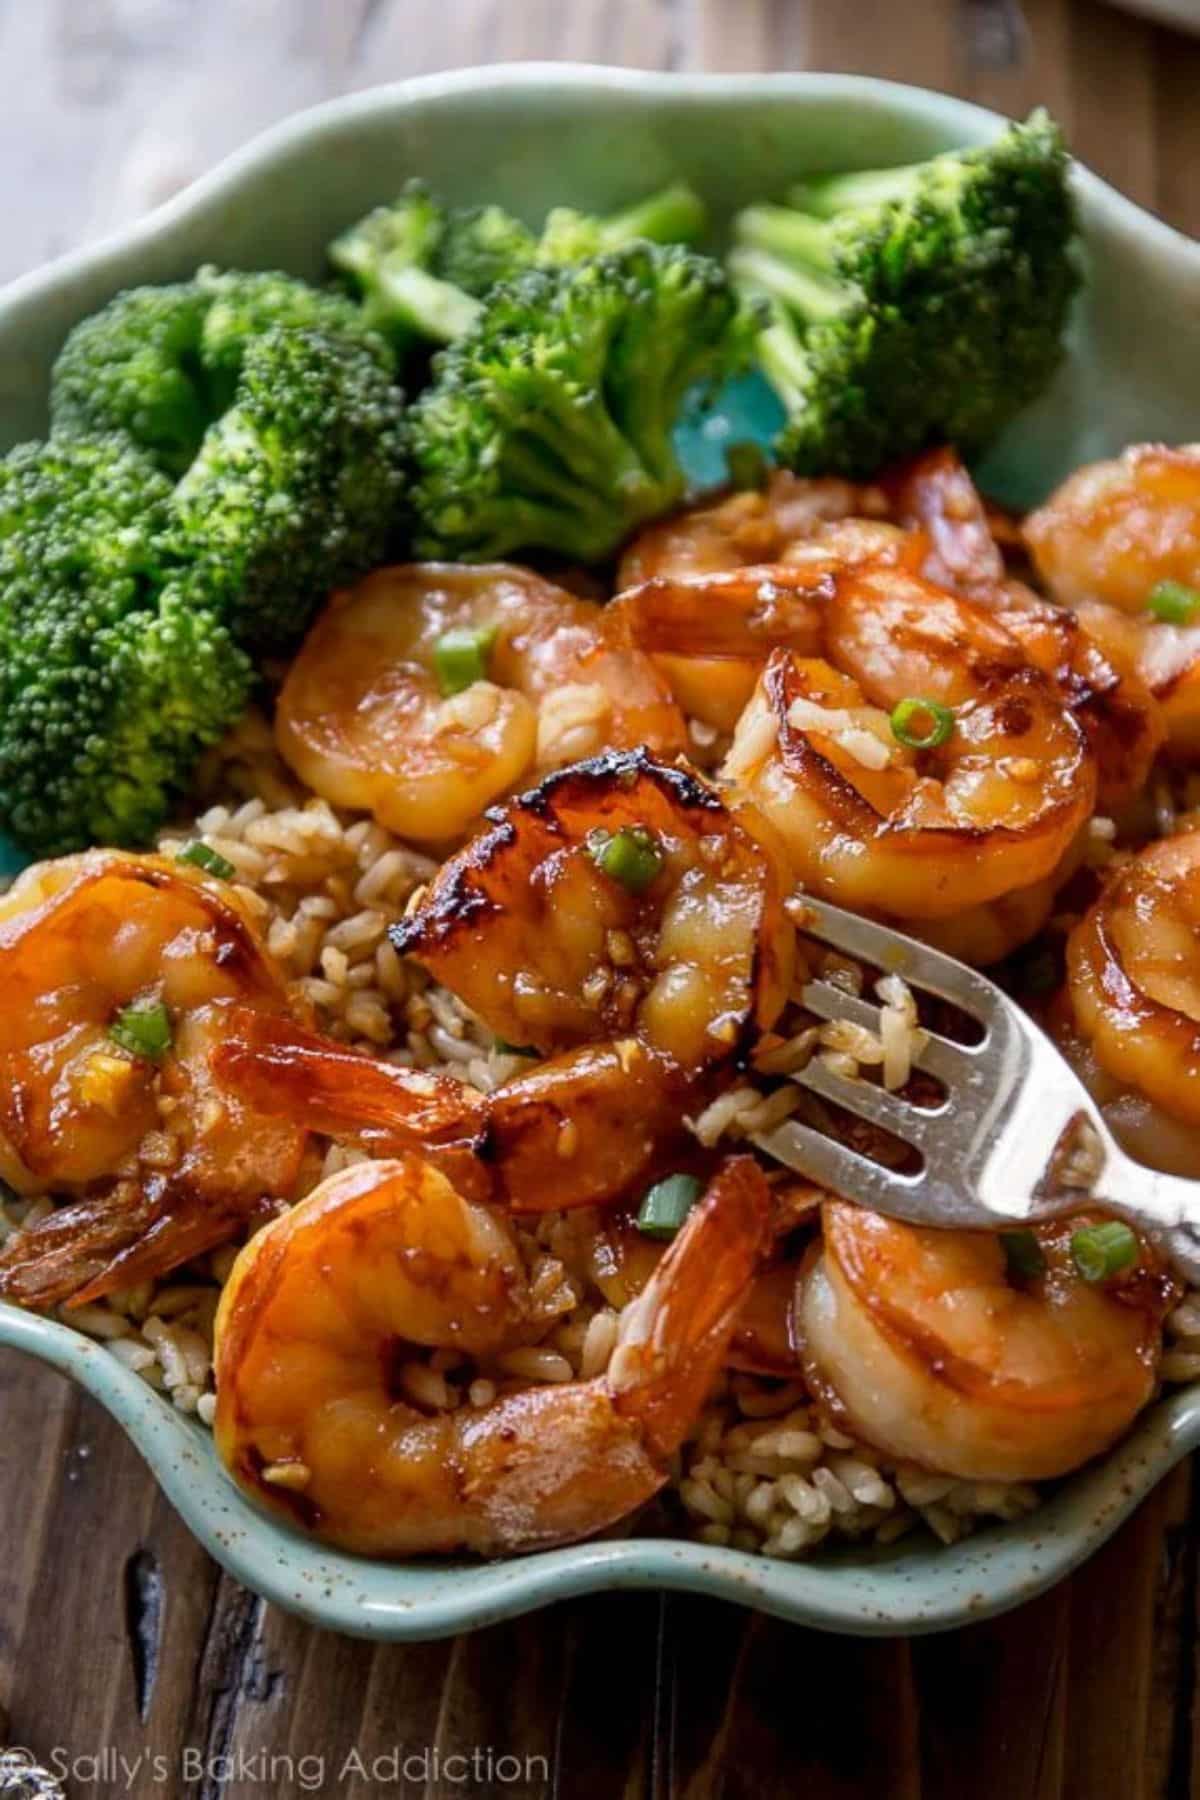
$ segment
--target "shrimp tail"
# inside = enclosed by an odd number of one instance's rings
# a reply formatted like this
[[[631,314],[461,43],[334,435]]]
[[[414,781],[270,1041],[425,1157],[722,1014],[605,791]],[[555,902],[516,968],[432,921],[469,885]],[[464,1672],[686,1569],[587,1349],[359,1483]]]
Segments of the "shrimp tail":
[[[452,1077],[398,1068],[351,1051],[281,1017],[232,1008],[230,1034],[212,1056],[216,1077],[264,1114],[283,1113],[326,1135],[384,1156],[415,1149],[437,1165],[465,1196],[528,1212],[610,1203],[639,1181],[648,1180],[680,1133],[679,1119],[695,1088],[679,1070],[631,1038],[612,1045],[589,1046],[546,1062],[484,1095]]]
[[[342,1140],[349,1139],[380,1154],[450,1143],[475,1146],[485,1125],[485,1097],[455,1078],[391,1065],[346,1048],[288,1019],[243,1008],[232,1008],[229,1034],[212,1055],[212,1069],[217,1078],[267,1115],[283,1115],[303,1121],[309,1129]]]
[[[626,1311],[608,1377],[618,1412],[639,1424],[649,1454],[663,1462],[675,1452],[694,1422],[723,1365],[740,1310],[770,1241],[770,1191],[759,1165],[747,1155],[725,1161],[641,1295]]]
[[[0,1252],[0,1298],[36,1310],[47,1310],[90,1289],[103,1276],[115,1257],[128,1247],[153,1216],[153,1208],[143,1199],[132,1202],[112,1190],[59,1208],[33,1226],[11,1237]]]
[[[159,1275],[225,1242],[247,1215],[246,1204],[215,1205],[206,1197],[182,1193],[174,1184],[149,1184],[140,1188],[125,1182],[56,1209],[36,1225],[12,1238],[0,1254],[0,1298],[40,1311],[62,1304],[74,1307],[93,1302],[111,1292]]]

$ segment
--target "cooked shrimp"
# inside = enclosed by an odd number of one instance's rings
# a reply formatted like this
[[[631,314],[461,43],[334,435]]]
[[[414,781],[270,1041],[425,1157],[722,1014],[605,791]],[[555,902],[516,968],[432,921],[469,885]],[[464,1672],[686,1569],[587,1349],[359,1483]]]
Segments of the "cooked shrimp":
[[[793,546],[817,538],[825,527],[851,519],[884,519],[889,513],[889,500],[880,488],[857,484],[835,477],[812,479],[798,477],[786,470],[774,470],[763,490],[726,494],[683,509],[644,528],[625,549],[618,566],[618,590],[632,588],[654,578],[712,574],[753,564],[765,564],[783,560]]]
[[[887,503],[881,491],[836,479],[804,480],[777,470],[764,493],[741,493],[679,513],[642,533],[620,562],[617,599],[605,614],[605,629],[620,643],[650,650],[686,714],[721,732],[732,732],[761,671],[762,651],[718,651],[711,657],[693,653],[686,629],[679,633],[679,649],[674,648],[669,627],[674,605],[707,578],[754,565],[851,562],[876,557],[920,563],[925,541],[912,539],[877,516]],[[719,605],[731,590],[719,584],[714,593]]]
[[[794,1316],[801,1252],[778,1242],[802,1222],[817,1224],[823,1193],[805,1184],[788,1183],[787,1192],[771,1188],[771,1233],[778,1243],[756,1275],[740,1307],[726,1359],[732,1368],[772,1376],[797,1378],[802,1370]],[[637,1228],[633,1212],[618,1210],[601,1214],[587,1249],[590,1275],[610,1305],[619,1311],[644,1289],[661,1261],[665,1246]]]
[[[919,455],[889,472],[882,484],[891,517],[906,529],[920,531],[928,542],[920,572],[936,584],[965,594],[976,588],[993,589],[1005,580],[1006,570],[1002,550],[994,538],[987,509],[966,468],[951,447],[941,447]]]
[[[1068,991],[1076,1027],[1102,1066],[1117,1081],[1140,1092],[1171,1116],[1192,1125],[1200,1124],[1200,832],[1194,831],[1151,844],[1121,868],[1071,935],[1068,945]]]
[[[1077,470],[1025,524],[1025,539],[1038,570],[1056,598],[1075,609],[1084,629],[1110,662],[1131,678],[1139,678],[1160,703],[1169,751],[1190,758],[1200,754],[1200,625],[1159,619],[1148,607],[1157,584],[1167,580],[1200,591],[1200,444],[1176,448],[1144,444],[1127,449],[1120,458]]]
[[[749,809],[724,803],[699,777],[634,751],[603,756],[559,772],[492,815],[492,827],[443,865],[418,907],[393,932],[393,941],[459,995],[502,1039],[546,1051],[632,1036],[686,1072],[725,1062],[778,1016],[789,990],[795,942],[773,856],[758,839]]]
[[[1069,993],[1057,998],[1046,1017],[1046,1028],[1095,1101],[1114,1136],[1134,1159],[1154,1168],[1195,1180],[1200,1178],[1200,1139],[1193,1125],[1169,1114],[1142,1092],[1119,1081],[1100,1063],[1093,1045],[1080,1034],[1070,1010]]]
[[[1075,1271],[1069,1241],[1077,1220],[1037,1228],[1045,1273],[1023,1283],[1009,1278],[1003,1245],[995,1233],[916,1228],[840,1201],[823,1207],[823,1237],[802,1278],[798,1314],[810,1384],[820,1399],[852,1433],[890,1456],[960,1477],[981,1480],[1039,1480],[1063,1474],[1105,1451],[1128,1427],[1155,1390],[1162,1320],[1178,1291],[1145,1251],[1129,1278],[1111,1285],[1089,1284]]]
[[[1112,668],[1121,670],[1129,692],[1137,682],[1154,698],[1161,722],[1160,736],[1170,757],[1190,762],[1200,756],[1200,624],[1178,624],[1160,619],[1150,613],[1130,614],[1100,602],[1079,602],[1073,615]]]
[[[1025,539],[1040,573],[1054,595],[1069,606],[1095,600],[1128,613],[1143,613],[1155,585],[1169,579],[1200,590],[1200,444],[1176,448],[1150,444],[1130,447],[1118,459],[1089,465],[1074,472],[1025,523]]]
[[[1087,847],[1087,832],[1077,835],[1047,876],[1031,884],[943,918],[904,922],[912,932],[949,955],[982,968],[994,965],[1034,939],[1054,913],[1059,894],[1083,862]]]
[[[795,874],[806,887],[841,904],[907,921],[941,921],[1047,880],[1061,865],[1093,809],[1096,779],[1094,759],[1072,710],[996,618],[903,570],[865,566],[836,576],[814,616],[820,632],[815,655],[773,651],[723,767],[724,779],[775,826]],[[908,696],[934,702],[952,712],[950,736],[940,746],[917,752],[896,741],[889,712]],[[746,585],[761,592],[792,579],[807,582],[807,571],[746,571]]]
[[[535,1066],[485,1095],[453,1077],[393,1066],[307,1032],[289,1021],[239,1015],[229,1041],[217,1051],[213,1064],[221,1080],[263,1113],[305,1118],[310,1128],[381,1156],[415,1148],[449,1175],[462,1193],[522,1212],[614,1203],[651,1178],[684,1133],[684,1112],[696,1097],[692,1081],[682,1072],[632,1038],[580,1048]]]
[[[325,1540],[359,1553],[399,1557],[460,1551],[499,1556],[571,1541],[611,1526],[652,1497],[668,1480],[669,1460],[688,1432],[722,1363],[737,1309],[756,1268],[765,1233],[768,1189],[754,1162],[742,1157],[724,1165],[637,1303],[623,1315],[609,1371],[596,1379],[503,1392],[486,1406],[432,1412],[419,1409],[394,1382],[405,1344],[447,1349],[478,1362],[530,1339],[530,1298],[518,1250],[501,1218],[463,1199],[438,1171],[412,1157],[346,1169],[253,1239],[241,1254],[222,1297],[216,1329],[216,1447],[237,1480],[248,1491]]]
[[[233,1001],[255,1014],[288,1016],[290,995],[235,890],[157,857],[95,851],[29,869],[0,904],[0,1174],[18,1192],[66,1192],[80,1195],[0,1250],[0,1295],[37,1306],[89,1299],[170,1268],[227,1238],[263,1198],[287,1196],[295,1182],[307,1136],[303,1121],[266,1116],[221,1085],[211,1070],[213,1048],[225,1040]],[[140,1055],[121,1024],[128,1008],[150,1008],[162,1039]]]
[[[920,569],[926,578],[961,594],[998,616],[1034,665],[1055,681],[1087,734],[1098,764],[1098,803],[1103,810],[1121,809],[1142,787],[1168,730],[1154,682],[1147,682],[1136,655],[1116,643],[1104,619],[1093,622],[1094,613],[1109,614],[1107,607],[1072,610],[1046,601],[1007,573],[1002,551],[992,535],[993,520],[964,466],[951,449],[932,450],[891,474],[885,484],[897,521],[924,534],[929,547]]]
[[[464,836],[492,801],[534,773],[610,748],[642,745],[673,755],[687,743],[684,722],[661,675],[637,649],[617,650],[600,634],[600,609],[523,569],[505,565],[467,566],[428,564],[382,569],[333,599],[309,634],[284,683],[275,718],[280,753],[308,785],[333,804],[370,810],[389,829],[418,841],[444,844]],[[466,634],[467,665],[457,674],[464,686],[447,695],[437,669],[448,633]]]

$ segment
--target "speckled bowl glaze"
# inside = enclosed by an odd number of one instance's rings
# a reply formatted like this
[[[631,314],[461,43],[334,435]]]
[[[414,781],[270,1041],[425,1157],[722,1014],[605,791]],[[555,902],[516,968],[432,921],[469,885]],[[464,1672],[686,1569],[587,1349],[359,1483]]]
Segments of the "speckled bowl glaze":
[[[201,261],[319,273],[323,245],[336,228],[419,173],[455,200],[498,199],[533,219],[557,201],[607,209],[680,175],[707,194],[717,218],[813,169],[899,162],[994,135],[997,116],[934,93],[846,76],[652,76],[598,68],[522,66],[438,76],[362,94],[309,112],[272,131],[173,202],[113,239],[27,277],[0,294],[0,438],[9,443],[44,428],[48,369],[66,330],[124,286],[186,276]],[[1200,1389],[1179,1390],[1157,1404],[1112,1456],[1070,1480],[1026,1521],[987,1529],[951,1548],[912,1538],[886,1550],[847,1548],[795,1565],[687,1542],[634,1537],[583,1544],[507,1562],[383,1566],[324,1550],[270,1521],[233,1489],[216,1462],[210,1439],[96,1344],[66,1327],[0,1305],[0,1342],[56,1367],[85,1386],[128,1432],[178,1511],[216,1559],[258,1593],[322,1626],[380,1639],[427,1639],[478,1626],[578,1593],[613,1587],[664,1587],[704,1592],[834,1631],[869,1634],[936,1630],[997,1612],[1042,1591],[1093,1552],[1172,1464],[1200,1441]],[[1078,177],[1090,280],[1074,321],[1069,358],[1052,390],[1011,429],[981,472],[991,491],[1014,504],[1028,504],[1077,463],[1151,436],[1186,441],[1200,434],[1200,250],[1083,171]],[[740,437],[767,424],[765,395],[751,382],[727,396],[725,429]],[[685,452],[697,480],[720,473],[721,421],[689,437]]]

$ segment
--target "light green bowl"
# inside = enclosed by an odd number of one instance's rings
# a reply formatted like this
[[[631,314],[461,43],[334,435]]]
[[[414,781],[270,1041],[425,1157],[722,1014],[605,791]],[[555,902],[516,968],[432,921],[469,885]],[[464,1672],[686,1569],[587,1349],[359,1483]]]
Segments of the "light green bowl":
[[[322,247],[336,228],[419,173],[455,200],[500,200],[534,219],[555,202],[610,208],[674,177],[687,177],[708,197],[718,218],[814,169],[904,161],[994,135],[997,116],[934,93],[845,76],[680,77],[535,64],[427,78],[337,101],[276,128],[175,201],[114,239],[24,279],[0,294],[0,436],[10,442],[43,429],[49,365],[68,328],[126,285],[187,275],[202,261],[319,273]],[[127,1430],[181,1515],[219,1563],[266,1598],[323,1626],[377,1638],[420,1639],[458,1632],[580,1592],[613,1587],[669,1587],[709,1593],[812,1625],[861,1634],[933,1630],[988,1615],[1033,1596],[1086,1558],[1184,1452],[1200,1442],[1200,1391],[1187,1388],[1158,1403],[1110,1458],[1074,1478],[1025,1522],[987,1529],[951,1549],[911,1539],[886,1551],[847,1549],[795,1565],[685,1542],[640,1538],[590,1543],[499,1564],[380,1565],[324,1551],[259,1514],[224,1478],[207,1437],[100,1347],[67,1328],[0,1305],[0,1342],[53,1365],[83,1384]],[[1200,250],[1082,171],[1079,178],[1090,279],[1075,321],[1069,359],[1052,391],[1016,424],[982,471],[989,488],[1015,505],[1032,501],[1077,463],[1147,437],[1185,441],[1200,436]],[[695,469],[712,461],[717,440],[702,436],[689,447]],[[761,395],[749,392],[750,425],[762,425]]]

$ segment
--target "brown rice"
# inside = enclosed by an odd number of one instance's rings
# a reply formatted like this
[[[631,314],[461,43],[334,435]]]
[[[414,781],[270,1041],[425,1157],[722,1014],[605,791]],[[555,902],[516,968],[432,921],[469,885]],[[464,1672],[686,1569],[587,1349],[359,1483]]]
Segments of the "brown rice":
[[[386,935],[436,866],[370,820],[338,811],[299,788],[275,755],[264,721],[251,714],[208,766],[208,788],[223,793],[188,823],[163,834],[162,847],[169,855],[197,835],[232,864],[242,894],[257,914],[271,952],[312,1003],[321,1027],[335,1037],[402,1065],[451,1072],[485,1092],[527,1064],[496,1049],[491,1035],[457,998],[398,957]],[[703,1541],[789,1558],[805,1556],[829,1539],[893,1541],[922,1523],[949,1544],[987,1518],[1016,1518],[1038,1504],[1038,1491],[1026,1483],[966,1482],[895,1464],[823,1420],[802,1384],[730,1372],[710,1398],[678,1459],[673,1485],[682,1527]],[[477,1366],[450,1351],[414,1351],[400,1374],[413,1402],[426,1408],[485,1407],[512,1386],[593,1378],[610,1366],[621,1317],[596,1285],[587,1250],[594,1214],[544,1215],[515,1229],[539,1324],[534,1342]],[[212,1334],[217,1303],[237,1250],[226,1246],[154,1287],[148,1283],[63,1315],[180,1409],[212,1424]],[[874,984],[881,1011],[879,1034],[848,1024],[815,1024],[798,1010],[755,1056],[755,1077],[721,1095],[688,1124],[706,1146],[769,1129],[797,1108],[803,1091],[787,1078],[819,1054],[850,1074],[877,1072],[888,1088],[903,1087],[922,1039],[913,996],[894,974]],[[1162,1373],[1166,1382],[1200,1379],[1200,1292],[1193,1291],[1171,1314]],[[49,1200],[0,1200],[0,1240],[48,1212]],[[331,1144],[310,1159],[301,1192],[362,1155]],[[819,969],[824,978],[860,995],[864,972],[832,954]],[[563,730],[587,729],[585,694],[566,690],[561,711]],[[284,1468],[278,1479],[294,1485],[305,1472]]]

